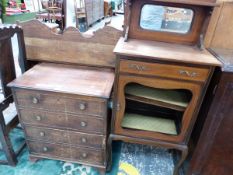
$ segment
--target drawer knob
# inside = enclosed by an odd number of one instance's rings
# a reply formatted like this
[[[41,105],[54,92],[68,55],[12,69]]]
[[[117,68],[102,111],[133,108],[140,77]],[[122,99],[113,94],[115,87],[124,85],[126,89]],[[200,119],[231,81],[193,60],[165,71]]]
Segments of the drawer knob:
[[[41,119],[41,116],[37,116],[35,117],[37,121],[41,121],[42,117]]]
[[[87,139],[85,138],[81,138],[82,143],[86,143],[87,141]]]
[[[87,158],[87,153],[82,153],[82,157],[85,158]]]
[[[81,109],[79,110],[83,110],[82,111],[86,109],[86,104],[84,103],[80,103],[79,108]]]
[[[47,147],[43,147],[43,151],[46,152],[48,151],[48,148]]]
[[[80,124],[82,127],[86,127],[87,125],[87,123],[82,121]]]
[[[33,97],[32,100],[33,104],[38,104],[39,103],[39,99],[35,97]]]
[[[183,70],[181,70],[178,72],[182,75],[185,75],[189,77],[196,77],[197,75],[197,73],[195,72],[191,72]]]
[[[43,137],[45,136],[45,133],[44,132],[40,132],[40,136]]]

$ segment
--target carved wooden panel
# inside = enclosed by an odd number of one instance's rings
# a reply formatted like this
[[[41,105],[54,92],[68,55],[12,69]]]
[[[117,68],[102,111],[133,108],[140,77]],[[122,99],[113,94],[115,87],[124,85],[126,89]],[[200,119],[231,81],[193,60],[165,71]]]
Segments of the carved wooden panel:
[[[18,24],[23,27],[26,45],[27,57],[28,60],[39,61],[43,61],[63,63],[69,63],[82,65],[86,65],[106,67],[115,67],[115,56],[113,52],[114,47],[121,35],[121,31],[109,26],[105,26],[104,28],[97,31],[92,35],[90,34],[83,34],[78,31],[78,29],[72,27],[68,28],[61,34],[56,34],[51,31],[46,25],[37,20],[34,20]]]

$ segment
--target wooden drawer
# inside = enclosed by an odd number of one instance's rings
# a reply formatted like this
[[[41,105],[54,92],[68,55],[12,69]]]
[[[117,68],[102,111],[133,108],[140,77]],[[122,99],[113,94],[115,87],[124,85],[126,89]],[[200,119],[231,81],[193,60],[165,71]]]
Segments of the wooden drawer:
[[[102,150],[90,149],[78,147],[72,147],[67,145],[57,144],[51,144],[39,142],[36,142],[28,141],[29,151],[32,154],[34,154],[50,158],[60,159],[65,160],[63,159],[72,161],[88,163],[93,164],[103,165],[103,152]]]
[[[189,80],[205,82],[209,76],[210,70],[207,68],[190,67],[184,66],[174,65],[155,63],[149,63],[137,61],[125,60],[120,60],[120,72],[144,75],[155,76],[159,76],[163,77],[181,79],[185,80]]]
[[[17,104],[22,107],[29,107],[46,110],[60,112],[66,112],[71,113],[84,114],[102,117],[106,115],[107,106],[107,102],[104,100],[96,98],[81,96],[75,96],[71,98],[71,97],[62,96],[58,93],[54,93],[38,91],[28,90],[18,89],[16,90],[15,91]]]
[[[37,127],[25,125],[24,128],[26,134],[26,138],[30,140],[42,140],[46,142],[57,143],[64,143],[76,146],[94,147],[99,148],[104,148],[106,144],[105,143],[106,137],[102,135],[87,134],[78,132],[63,130],[56,129],[52,129],[41,127]]]
[[[20,119],[22,123],[48,127],[64,129],[70,129],[79,131],[83,132],[92,133],[105,134],[106,132],[106,121],[101,118],[94,117],[90,117],[85,115],[72,115],[63,113],[59,113],[49,112],[33,109],[19,109]]]

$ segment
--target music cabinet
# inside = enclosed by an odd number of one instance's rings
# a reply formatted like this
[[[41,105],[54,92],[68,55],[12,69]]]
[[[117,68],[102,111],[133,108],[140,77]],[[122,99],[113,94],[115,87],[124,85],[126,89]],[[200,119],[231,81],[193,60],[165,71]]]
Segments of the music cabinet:
[[[215,68],[221,65],[219,61],[204,48],[202,39],[205,29],[204,27],[207,22],[208,13],[206,12],[211,10],[211,6],[215,5],[214,1],[165,1],[157,1],[149,0],[141,1],[137,0],[127,1],[126,8],[124,29],[124,36],[118,42],[114,50],[117,56],[116,75],[114,89],[114,97],[112,127],[108,143],[111,147],[112,140],[121,140],[126,142],[153,145],[179,151],[181,154],[174,168],[174,174],[178,174],[180,168],[188,153],[188,142],[200,107]],[[151,16],[157,17],[154,21]]]

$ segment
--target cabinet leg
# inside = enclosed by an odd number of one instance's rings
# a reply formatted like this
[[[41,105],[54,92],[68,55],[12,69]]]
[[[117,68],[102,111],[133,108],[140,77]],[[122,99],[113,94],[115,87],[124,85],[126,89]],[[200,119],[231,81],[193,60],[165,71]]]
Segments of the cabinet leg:
[[[184,148],[186,149],[180,150],[181,152],[181,158],[180,159],[174,168],[174,172],[173,175],[179,175],[179,170],[181,166],[186,159],[188,154],[188,147]]]
[[[35,157],[33,156],[29,156],[29,160],[34,163],[36,163],[40,158]]]
[[[106,174],[106,170],[104,169],[99,169],[99,175],[105,175]]]
[[[111,134],[108,139],[107,147],[108,151],[108,155],[107,168],[107,172],[109,172],[111,170],[112,166],[112,141]]]

